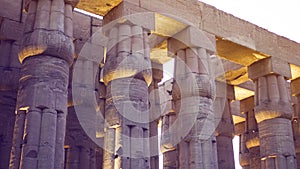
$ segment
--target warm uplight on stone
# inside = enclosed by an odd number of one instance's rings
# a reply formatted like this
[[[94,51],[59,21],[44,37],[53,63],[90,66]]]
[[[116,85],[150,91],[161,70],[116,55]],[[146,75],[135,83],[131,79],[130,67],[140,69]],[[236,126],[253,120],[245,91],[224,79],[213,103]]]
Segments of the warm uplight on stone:
[[[233,147],[239,146],[239,163],[243,169],[295,169],[300,167],[300,44],[278,35],[196,0],[27,0],[0,0],[0,169],[159,169],[162,164],[164,169],[232,169],[237,167],[234,162]],[[232,145],[233,136],[240,136],[240,145]],[[92,15],[83,11],[87,11],[99,16]]]

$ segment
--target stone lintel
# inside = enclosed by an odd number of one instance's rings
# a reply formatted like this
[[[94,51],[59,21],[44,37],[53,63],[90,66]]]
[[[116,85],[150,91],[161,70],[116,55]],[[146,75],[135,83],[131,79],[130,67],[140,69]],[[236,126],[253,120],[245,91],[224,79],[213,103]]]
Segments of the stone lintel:
[[[296,96],[300,94],[300,78],[298,78],[291,81],[291,87],[292,95]]]
[[[139,13],[132,15],[128,15],[126,16],[125,14],[113,20],[107,21],[106,20],[107,24],[103,27],[103,32],[108,35],[109,32],[112,28],[122,24],[134,25],[139,26],[149,31],[154,30],[155,28],[155,14],[153,13]]]
[[[268,58],[260,60],[254,63],[248,67],[248,77],[251,79],[257,79],[260,77],[272,74],[276,74],[284,76],[286,78],[292,78],[290,67],[288,63],[287,62],[277,58],[273,57],[269,58]]]
[[[121,0],[80,0],[79,5],[78,3],[77,7],[86,11],[90,12],[103,16],[107,14],[107,13],[123,1]]]
[[[215,36],[207,33],[198,29],[195,27],[190,26],[188,27],[176,34],[171,38],[169,38],[168,43],[168,50],[173,54],[174,54],[179,50],[189,48],[204,48],[212,53],[214,53],[216,51],[216,47]]]
[[[244,113],[249,111],[254,110],[254,96],[250,96],[252,97],[249,97],[240,101],[240,111]]]
[[[152,11],[170,14],[182,18],[199,26],[199,28],[235,43],[240,44],[250,49],[269,55],[276,57],[297,65],[300,65],[299,52],[298,47],[299,49],[300,44],[266,30],[248,22],[233,16],[212,6],[199,1],[185,1],[155,0],[145,0],[141,1],[133,0],[126,0],[127,6],[127,13],[141,12],[146,11]],[[107,11],[114,10],[119,6],[115,6],[122,1],[120,0],[81,0],[78,6],[80,8],[96,14],[107,16]],[[85,6],[81,6],[84,2]],[[107,7],[107,8],[102,8],[102,6]],[[120,5],[126,1],[124,0]],[[240,28],[242,24],[243,29]],[[104,9],[104,12],[100,11]],[[280,45],[280,48],[277,46]]]

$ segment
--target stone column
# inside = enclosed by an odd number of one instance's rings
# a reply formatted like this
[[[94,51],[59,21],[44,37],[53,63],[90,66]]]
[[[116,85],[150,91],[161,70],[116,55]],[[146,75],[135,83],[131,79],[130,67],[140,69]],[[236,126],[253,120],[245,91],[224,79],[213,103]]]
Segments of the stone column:
[[[9,165],[9,155],[11,150],[12,144],[13,132],[14,128],[15,116],[14,110],[15,112],[15,102],[14,98],[17,96],[14,94],[9,94],[14,92],[9,91],[8,92],[2,91],[0,91],[0,140],[0,169],[7,169]]]
[[[178,140],[180,140],[178,149],[179,163],[178,168],[203,169],[218,169],[216,142],[214,134],[215,127],[214,124],[214,118],[213,103],[215,96],[215,88],[214,79],[211,73],[210,55],[215,51],[215,37],[204,33],[192,27],[188,27],[176,35],[168,41],[168,48],[169,52],[177,56],[175,62],[175,83],[172,91],[176,114],[180,125],[178,125],[176,136]],[[187,129],[191,126],[191,130]]]
[[[73,51],[74,49],[72,41],[73,27],[72,19],[73,9],[77,2],[68,0],[41,0],[39,1],[30,1],[28,4],[28,12],[25,24],[22,50],[19,54],[19,59],[22,64],[21,75],[18,94],[17,105],[17,116],[15,124],[14,136],[10,162],[10,169],[16,169],[20,168],[25,169],[33,169],[37,168],[42,169],[59,169],[63,168],[64,162],[64,144],[65,128],[67,108],[67,92],[69,73],[69,67],[73,61]]]
[[[225,105],[222,117],[216,130],[217,149],[218,155],[218,166],[220,169],[231,168],[235,168],[234,157],[233,149],[232,140],[234,136],[234,126],[232,117],[230,104],[231,100],[234,100],[234,97],[230,99],[230,96],[234,96],[234,91],[233,86],[229,85],[226,88],[231,90],[227,90],[227,97],[225,103]]]
[[[66,149],[66,164],[65,168],[68,169],[96,169],[96,149],[100,149],[94,141],[96,140],[87,132],[93,132],[94,137],[96,136],[95,127],[96,126],[93,121],[90,121],[90,117],[95,120],[95,115],[89,114],[89,110],[82,113],[89,117],[84,120],[89,120],[88,122],[92,124],[92,127],[86,128],[85,129],[82,127],[88,127],[84,123],[86,122],[82,120],[80,121],[78,117],[80,112],[74,112],[80,110],[79,108],[75,110],[74,106],[70,106],[68,109],[67,124],[65,144]]]
[[[259,144],[260,146],[259,137],[258,128],[256,120],[254,114],[254,97],[250,97],[240,101],[240,107],[241,107],[240,111],[246,115],[245,130],[245,134],[244,132],[245,138],[245,143],[247,148],[249,152],[249,159],[250,169],[255,169],[260,168],[261,164],[260,153],[260,149]]]
[[[261,165],[261,169],[279,169],[283,168],[290,169],[295,169],[296,167],[295,151],[292,131],[291,120],[293,113],[290,100],[290,93],[289,93],[286,79],[291,77],[290,67],[288,63],[274,58],[268,58],[256,62],[248,67],[249,78],[253,79],[255,86],[255,117],[258,124],[260,145]]]
[[[162,80],[163,76],[163,66],[162,64],[151,62],[152,68],[153,80],[149,88],[149,93],[150,113],[149,111],[150,123],[150,137],[154,138],[158,138],[158,123],[160,119],[161,112],[160,103],[159,91],[158,87],[158,83]],[[150,156],[151,154],[150,161],[150,165],[152,169],[159,169],[159,157],[158,140],[156,139],[151,139],[150,146]]]
[[[94,148],[91,148],[82,146],[78,146],[75,144],[71,145],[67,149],[67,156],[65,169],[96,169],[95,153]]]
[[[0,129],[0,169],[8,169],[9,165],[10,157],[10,153],[12,146],[13,134],[15,118],[15,113],[17,93],[19,83],[20,75],[20,69],[21,65],[19,62],[17,57],[20,46],[20,39],[22,36],[23,23],[18,20],[20,19],[15,20],[11,16],[1,17],[0,26],[1,31],[0,36],[1,37],[0,44],[0,52],[1,50],[0,59],[1,57],[0,66]],[[18,13],[14,8],[16,4],[21,4],[21,1],[15,1],[10,5],[6,4],[6,2],[1,1],[3,7],[5,7],[5,10],[3,9],[0,11],[5,12]]]
[[[135,24],[129,18],[126,23],[120,24],[116,22],[111,24],[108,30],[108,35],[109,39],[105,65],[103,75],[104,82],[107,87],[106,91],[105,118],[107,123],[104,141],[103,169],[122,168],[150,168],[149,139],[149,131],[148,88],[152,80],[150,56],[150,51],[148,37],[150,33],[147,28]]]
[[[174,125],[177,115],[175,111],[175,102],[177,98],[176,99],[173,95],[171,103],[172,104],[171,109],[167,112],[163,114],[162,119],[162,133],[163,133],[161,141],[160,149],[163,154],[163,165],[164,169],[171,169],[178,168],[178,162],[179,158],[178,149],[178,145],[174,144],[173,141],[175,140],[176,134],[174,130],[175,129],[171,130]],[[172,96],[175,92],[179,92],[178,91],[174,91],[172,88]]]
[[[250,154],[246,146],[246,137],[244,133],[240,135],[240,143],[239,147],[240,151],[239,158],[240,165],[241,165],[243,169],[250,169]],[[244,124],[245,126],[245,122],[242,122],[240,125]]]
[[[299,122],[300,114],[300,89],[299,91],[300,83],[300,78],[298,78],[293,80],[292,80],[291,84],[291,88],[292,94],[294,97],[294,113],[292,123],[294,140],[295,142],[295,148],[297,163],[297,169],[300,169],[300,126]]]
[[[74,146],[70,146],[67,150],[66,168],[67,169],[79,169],[79,161],[80,155],[79,157],[80,151],[79,147]]]

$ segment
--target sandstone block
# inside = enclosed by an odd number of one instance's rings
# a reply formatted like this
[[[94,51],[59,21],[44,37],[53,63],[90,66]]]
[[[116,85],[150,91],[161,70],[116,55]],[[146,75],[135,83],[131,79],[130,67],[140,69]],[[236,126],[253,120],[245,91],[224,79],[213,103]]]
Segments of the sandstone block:
[[[106,32],[112,28],[113,27],[117,26],[122,19],[122,24],[127,23],[131,25],[139,26],[146,30],[155,30],[155,17],[154,13],[150,13],[150,12],[148,13],[137,13],[133,15],[127,15],[127,17],[125,13],[122,13],[124,17],[116,18],[118,20],[110,20],[109,24],[106,24],[103,29],[104,32]],[[106,20],[104,17],[104,21]],[[107,22],[108,21],[104,22],[107,23]]]
[[[4,18],[2,21],[1,27],[0,30],[0,37],[5,38],[3,39],[16,40],[20,40],[23,34],[23,23],[17,22],[19,21],[15,21],[8,19]],[[3,11],[7,11],[7,8],[6,10]]]
[[[260,60],[254,63],[248,67],[248,77],[252,79],[257,79],[260,77],[272,74],[275,74],[284,76],[286,78],[290,78],[292,77],[290,67],[288,63],[281,60],[277,58],[271,57],[273,58],[268,58]]]
[[[188,48],[198,48],[200,47],[212,52],[216,52],[216,48],[215,39],[211,38],[209,34],[197,29],[197,28],[190,26],[176,34],[171,38],[169,39],[168,44],[168,50],[172,53],[176,53],[177,50]]]
[[[9,0],[3,0],[1,1],[0,12],[0,16],[7,18],[10,18],[8,19],[13,20],[19,22],[21,17],[22,10],[21,7],[23,2],[22,1],[22,0],[11,1]]]
[[[299,78],[292,80],[291,85],[291,89],[292,95],[296,96],[300,94],[300,78]]]
[[[240,111],[245,113],[249,111],[252,111],[254,108],[254,98],[253,96],[248,98],[247,98],[240,101]]]
[[[73,41],[71,37],[67,37],[64,33],[57,31],[50,31],[38,29],[31,33],[27,34],[24,35],[23,42],[23,48],[21,52],[19,54],[19,59],[21,63],[22,63],[24,59],[31,56],[42,55],[47,55],[52,56],[66,60],[68,63],[72,63],[73,61],[74,50]]]

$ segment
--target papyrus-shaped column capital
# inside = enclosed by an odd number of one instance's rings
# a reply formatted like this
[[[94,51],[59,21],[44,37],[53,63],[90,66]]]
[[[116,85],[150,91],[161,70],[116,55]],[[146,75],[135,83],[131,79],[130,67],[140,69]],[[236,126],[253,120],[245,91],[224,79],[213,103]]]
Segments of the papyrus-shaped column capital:
[[[257,122],[259,123],[262,121],[275,118],[284,118],[291,119],[292,115],[292,109],[290,103],[290,93],[288,89],[288,84],[286,80],[287,79],[291,78],[291,72],[290,67],[288,63],[276,58],[269,58],[263,59],[254,63],[248,67],[248,73],[249,78],[253,79],[255,84],[256,91],[255,92],[255,114]]]
[[[140,79],[145,81],[149,86],[152,81],[152,74],[150,56],[149,36],[150,34],[149,30],[140,25],[134,24],[126,17],[110,23],[103,28],[104,33],[108,33],[108,42],[107,47],[106,60],[103,73],[103,80],[106,85],[111,81],[116,79],[132,77]]]
[[[73,9],[77,2],[76,0],[70,0],[66,1],[62,0],[46,0],[36,1],[33,0],[26,2],[28,7],[28,11],[24,28],[24,34],[22,42],[22,48],[19,54],[19,59],[22,64],[26,58],[41,55],[46,55],[59,58],[65,60],[70,64],[73,62],[74,49],[73,40]]]

